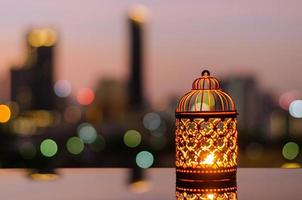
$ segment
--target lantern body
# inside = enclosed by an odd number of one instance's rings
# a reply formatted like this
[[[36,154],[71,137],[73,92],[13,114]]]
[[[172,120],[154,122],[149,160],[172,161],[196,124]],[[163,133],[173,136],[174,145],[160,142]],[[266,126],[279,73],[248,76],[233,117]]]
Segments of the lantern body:
[[[237,156],[238,158],[237,131],[237,114],[234,102],[230,96],[221,90],[217,78],[211,77],[209,71],[204,71],[201,77],[197,79],[193,82],[192,90],[182,97],[176,109],[175,135],[176,149],[176,173],[177,177],[176,192],[176,199],[237,199],[236,186]]]

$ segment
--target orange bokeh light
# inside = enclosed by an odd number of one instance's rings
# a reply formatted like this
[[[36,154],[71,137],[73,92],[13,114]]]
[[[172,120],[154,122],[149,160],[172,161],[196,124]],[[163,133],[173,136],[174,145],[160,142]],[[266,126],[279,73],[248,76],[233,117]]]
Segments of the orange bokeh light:
[[[77,100],[79,104],[84,105],[88,105],[92,103],[95,97],[94,91],[92,89],[88,88],[83,88],[79,89],[79,90],[77,94]]]
[[[9,107],[7,105],[1,104],[0,107],[0,123],[5,123],[9,120],[11,116],[11,112]]]

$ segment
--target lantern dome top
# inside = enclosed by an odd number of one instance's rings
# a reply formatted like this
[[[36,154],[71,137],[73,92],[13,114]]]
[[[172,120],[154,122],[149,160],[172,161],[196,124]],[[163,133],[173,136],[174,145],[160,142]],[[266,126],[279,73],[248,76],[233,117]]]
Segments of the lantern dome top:
[[[201,77],[197,78],[193,83],[192,86],[192,90],[216,90],[220,89],[220,85],[218,80],[214,77],[212,77],[210,76],[210,72],[208,70],[204,70],[201,74]]]
[[[221,90],[219,82],[216,78],[211,76],[209,70],[204,70],[201,74],[201,76],[194,81],[192,85],[192,90],[184,95],[180,100],[176,109],[176,113],[186,113],[209,114],[219,114],[223,113],[228,114],[237,114],[235,104],[232,98],[228,94]]]

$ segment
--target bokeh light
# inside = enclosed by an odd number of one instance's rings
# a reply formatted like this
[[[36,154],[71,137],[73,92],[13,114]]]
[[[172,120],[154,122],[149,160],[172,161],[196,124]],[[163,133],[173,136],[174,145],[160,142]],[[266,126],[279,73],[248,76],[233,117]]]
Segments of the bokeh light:
[[[36,153],[36,149],[34,145],[30,142],[25,142],[21,144],[19,148],[20,155],[25,159],[31,159],[35,157]]]
[[[81,153],[84,149],[84,144],[82,139],[78,137],[73,137],[69,138],[66,145],[68,152],[70,152],[72,154],[76,155]]]
[[[143,151],[139,152],[136,156],[136,163],[139,167],[144,169],[148,168],[152,166],[154,161],[154,157],[153,157],[152,153],[151,153],[147,151]]]
[[[84,105],[88,105],[92,103],[95,97],[94,91],[92,89],[88,88],[81,88],[77,93],[77,100],[79,104]]]
[[[295,100],[292,102],[291,103],[289,107],[289,112],[292,117],[297,118],[302,118],[302,100]]]
[[[134,21],[138,23],[143,23],[147,20],[148,16],[149,15],[148,10],[145,6],[141,5],[136,5],[132,7],[129,12],[129,18]]]
[[[134,182],[129,185],[129,189],[132,193],[136,193],[138,194],[148,192],[151,188],[151,182],[147,180],[139,180]]]
[[[154,113],[150,112],[152,113],[148,113],[144,116],[143,120],[143,123],[145,128],[151,131],[153,131],[159,128],[159,127],[161,123],[161,121],[160,116],[156,113]]]
[[[80,121],[81,117],[81,111],[78,107],[74,106],[69,106],[65,109],[64,114],[64,120],[69,123],[75,123],[79,121]]]
[[[99,152],[105,149],[106,145],[105,139],[100,135],[98,135],[96,139],[92,144],[91,142],[91,149],[95,152]]]
[[[87,123],[83,123],[81,124],[80,124],[77,130],[78,132],[78,136],[85,142],[83,143],[89,144],[93,143],[96,139],[97,137],[97,133],[95,129],[91,124]]]
[[[34,29],[29,33],[28,37],[28,41],[31,46],[35,47],[48,46],[52,46],[56,43],[57,39],[57,35],[56,31],[53,30],[48,28],[44,28],[42,29]]]
[[[22,117],[18,117],[14,119],[13,118],[11,125],[10,123],[10,128],[13,133],[21,135],[31,135],[35,133],[37,128],[35,124],[34,125],[34,121],[29,119],[30,118]]]
[[[292,169],[301,168],[301,165],[298,163],[285,163],[280,167],[283,168]]]
[[[208,194],[207,196],[208,200],[213,200],[214,198],[214,194]]]
[[[141,135],[138,131],[134,130],[128,130],[124,135],[123,139],[126,146],[130,147],[131,148],[137,147],[141,142]]]
[[[1,104],[0,107],[0,123],[4,123],[8,122],[11,116],[11,112],[9,107],[7,105]]]
[[[29,176],[32,180],[37,181],[53,181],[58,179],[59,177],[59,175],[54,172],[33,172],[29,174]]]
[[[279,98],[279,103],[280,107],[284,109],[285,110],[289,110],[289,107],[291,103],[292,102],[297,99],[298,99],[301,94],[298,91],[294,90],[292,91],[291,91],[281,94]]]
[[[45,139],[45,141],[44,139],[40,145],[40,150],[42,154],[43,155],[47,157],[52,157],[57,153],[58,149],[58,147],[55,141],[51,139]]]
[[[299,152],[299,148],[298,144],[297,144],[294,142],[289,142],[287,143],[283,146],[282,153],[284,157],[285,158],[289,160],[292,160],[296,158]]]
[[[65,80],[59,80],[55,83],[54,88],[55,93],[58,97],[62,97],[63,98],[69,96],[71,92],[71,85],[69,81]]]
[[[40,127],[48,127],[55,124],[56,117],[55,113],[49,111],[43,110],[36,110],[38,111],[34,111],[30,112],[30,118],[28,118],[35,126]]]

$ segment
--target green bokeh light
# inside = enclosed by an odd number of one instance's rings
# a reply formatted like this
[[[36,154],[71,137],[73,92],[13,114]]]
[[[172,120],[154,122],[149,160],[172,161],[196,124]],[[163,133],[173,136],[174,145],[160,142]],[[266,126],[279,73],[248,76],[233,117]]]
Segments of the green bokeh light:
[[[58,149],[58,147],[55,141],[51,139],[45,139],[45,141],[44,139],[40,145],[40,150],[42,154],[43,155],[47,157],[52,157],[57,153]]]
[[[70,153],[75,155],[79,154],[83,151],[84,147],[84,143],[82,139],[78,137],[73,137],[69,138],[66,145],[67,147],[68,152],[70,152]]]
[[[146,151],[142,151],[138,153],[136,157],[136,162],[138,166],[145,169],[151,167],[154,161],[154,157],[153,156],[150,152]]]
[[[128,130],[124,135],[123,139],[126,146],[130,147],[131,148],[137,147],[141,142],[141,136],[139,132],[135,130]]]
[[[282,150],[282,153],[284,157],[285,158],[289,160],[292,160],[296,158],[299,152],[299,147],[296,143],[292,142],[289,142],[285,144]]]

